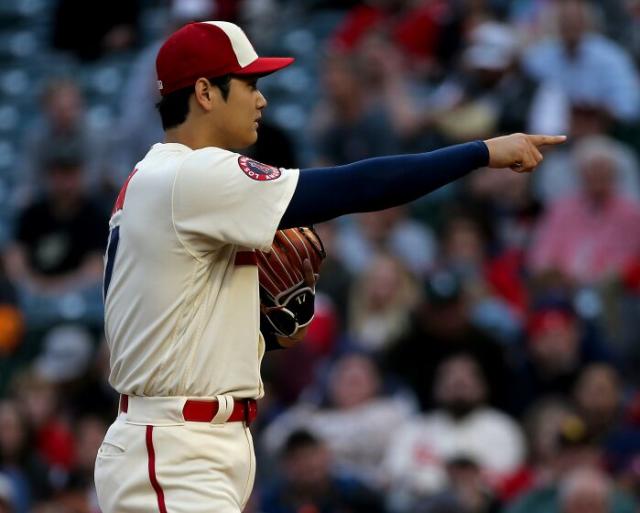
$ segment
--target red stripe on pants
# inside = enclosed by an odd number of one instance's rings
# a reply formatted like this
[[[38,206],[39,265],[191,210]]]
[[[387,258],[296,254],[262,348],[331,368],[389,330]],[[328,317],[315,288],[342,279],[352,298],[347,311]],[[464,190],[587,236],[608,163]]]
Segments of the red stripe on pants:
[[[146,444],[148,456],[148,469],[150,482],[156,493],[159,511],[161,513],[167,513],[164,496],[164,493],[156,477],[155,462],[155,453],[153,445],[153,426],[149,425],[146,428]]]

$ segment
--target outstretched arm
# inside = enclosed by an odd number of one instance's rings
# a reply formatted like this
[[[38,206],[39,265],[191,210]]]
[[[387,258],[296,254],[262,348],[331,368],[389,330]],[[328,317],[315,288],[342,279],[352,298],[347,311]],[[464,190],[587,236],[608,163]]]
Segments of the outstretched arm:
[[[530,172],[543,159],[539,149],[545,145],[559,144],[565,140],[564,136],[513,134],[506,136],[453,146],[427,153],[373,158],[342,166],[302,170],[294,195],[280,223],[280,228],[309,225],[347,214],[385,209],[412,201],[449,183],[467,174],[478,167],[486,166],[498,168],[510,167],[516,172]]]

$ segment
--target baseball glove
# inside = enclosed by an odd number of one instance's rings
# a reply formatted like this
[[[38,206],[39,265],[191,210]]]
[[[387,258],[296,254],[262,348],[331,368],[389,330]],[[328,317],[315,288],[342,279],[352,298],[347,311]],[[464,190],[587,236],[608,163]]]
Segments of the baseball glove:
[[[270,252],[256,251],[258,265],[261,306],[261,331],[288,338],[293,336],[298,329],[307,325],[312,321],[314,313],[315,283],[317,279],[320,266],[326,255],[321,239],[312,227],[302,227],[277,230]],[[305,265],[307,259],[309,263]]]

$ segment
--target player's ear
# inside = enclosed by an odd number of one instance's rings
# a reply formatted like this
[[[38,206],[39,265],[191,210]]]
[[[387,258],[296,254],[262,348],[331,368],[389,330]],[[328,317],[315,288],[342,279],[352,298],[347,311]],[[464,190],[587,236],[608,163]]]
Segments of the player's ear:
[[[199,78],[196,82],[194,88],[194,93],[195,99],[202,109],[206,111],[210,111],[216,102],[220,100],[220,94],[218,88],[214,86],[205,78]]]

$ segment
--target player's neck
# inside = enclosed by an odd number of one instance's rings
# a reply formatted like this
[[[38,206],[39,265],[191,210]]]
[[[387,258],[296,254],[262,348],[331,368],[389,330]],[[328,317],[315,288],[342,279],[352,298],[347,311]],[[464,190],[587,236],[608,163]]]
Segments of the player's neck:
[[[183,124],[165,131],[165,143],[178,143],[189,147],[194,150],[212,146],[227,149],[223,141],[216,137],[211,132],[204,127],[200,127],[192,123],[183,123]]]

